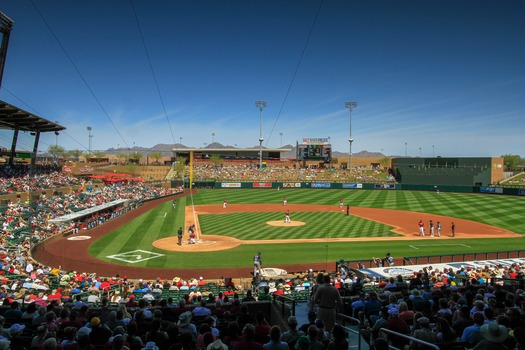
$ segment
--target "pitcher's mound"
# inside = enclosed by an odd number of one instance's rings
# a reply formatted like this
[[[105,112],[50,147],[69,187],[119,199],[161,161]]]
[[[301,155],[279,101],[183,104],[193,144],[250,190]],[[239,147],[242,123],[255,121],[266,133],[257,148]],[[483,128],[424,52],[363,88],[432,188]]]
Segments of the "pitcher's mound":
[[[292,221],[288,223],[285,223],[283,219],[282,221],[269,221],[265,223],[272,226],[289,226],[287,227],[296,226],[301,226],[305,225],[305,222],[296,221]]]

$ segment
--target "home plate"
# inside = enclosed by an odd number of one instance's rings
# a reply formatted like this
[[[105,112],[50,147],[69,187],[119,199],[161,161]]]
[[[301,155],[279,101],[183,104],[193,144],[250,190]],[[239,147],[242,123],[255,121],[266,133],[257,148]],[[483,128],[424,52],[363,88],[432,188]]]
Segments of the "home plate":
[[[279,268],[262,268],[261,271],[260,275],[264,277],[274,277],[285,276],[287,275],[287,271]]]

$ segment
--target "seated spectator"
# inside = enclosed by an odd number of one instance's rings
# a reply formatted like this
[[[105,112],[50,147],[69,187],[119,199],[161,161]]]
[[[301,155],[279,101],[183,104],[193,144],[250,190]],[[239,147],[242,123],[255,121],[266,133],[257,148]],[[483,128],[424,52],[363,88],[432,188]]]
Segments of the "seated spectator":
[[[413,333],[413,337],[420,340],[433,344],[437,344],[437,335],[430,327],[430,320],[426,317],[421,317],[416,320],[418,326]],[[410,349],[426,349],[426,346],[413,340],[412,340],[410,344]]]
[[[319,331],[315,324],[308,327],[308,333],[307,331],[308,338],[310,345],[309,350],[324,350],[325,348],[324,344],[318,340]]]
[[[281,336],[281,340],[287,343],[290,349],[294,349],[294,347],[296,343],[300,336],[305,335],[305,333],[301,331],[297,330],[298,323],[296,317],[294,316],[289,316],[287,320],[287,325],[288,323],[289,330],[284,332]]]
[[[242,336],[239,340],[233,347],[232,350],[262,350],[262,344],[254,340],[255,332],[255,327],[251,324],[246,324],[242,331]]]
[[[255,333],[255,340],[264,344],[268,342],[269,338],[269,334],[271,327],[267,321],[266,320],[263,312],[257,312],[256,316]]]
[[[410,330],[406,322],[399,318],[399,311],[395,309],[391,309],[387,312],[389,312],[390,317],[384,328],[386,328],[397,333],[405,334],[406,335],[410,334]],[[404,338],[390,334],[388,334],[388,338],[390,341],[392,346],[399,348],[403,348],[407,344],[407,340]]]
[[[203,299],[202,301],[201,299],[200,305],[194,308],[192,312],[193,313],[193,317],[204,317],[209,316],[213,313],[211,311],[207,306],[207,304],[205,299]]]
[[[272,326],[269,333],[270,337],[270,341],[267,343],[263,345],[263,349],[268,350],[288,350],[288,344],[285,342],[281,340],[281,330],[279,326],[275,325],[276,326]]]
[[[474,324],[465,328],[461,337],[461,340],[466,343],[469,348],[473,347],[479,342],[483,339],[481,333],[481,327],[484,323],[484,317],[483,313],[479,312],[475,312],[472,318],[473,318]]]
[[[194,341],[198,335],[196,327],[193,323],[191,323],[192,318],[192,314],[191,311],[184,311],[179,317],[177,324],[179,326],[179,330],[181,334],[189,334]]]
[[[329,343],[327,347],[327,350],[347,350],[349,347],[349,343],[347,338],[346,331],[342,325],[336,324],[333,328],[332,332],[333,338]]]
[[[485,324],[480,328],[482,339],[477,345],[473,347],[473,350],[504,350],[509,349],[503,344],[508,336],[508,331],[507,327],[498,324],[494,322]]]

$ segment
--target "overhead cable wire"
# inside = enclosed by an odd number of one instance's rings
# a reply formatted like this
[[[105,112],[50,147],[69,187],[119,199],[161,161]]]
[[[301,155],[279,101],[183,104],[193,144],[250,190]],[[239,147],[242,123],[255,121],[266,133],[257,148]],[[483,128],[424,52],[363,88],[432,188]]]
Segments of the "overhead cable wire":
[[[315,17],[304,45],[298,61],[287,90],[284,99],[282,103],[275,121],[273,125],[268,138],[267,138],[265,147],[267,147],[269,141],[273,133],[281,115],[295,80],[297,74],[309,43],[311,37],[314,29],[321,9],[324,2],[324,0],[321,0],[317,9]]]
[[[126,141],[123,137],[120,132],[98,98],[95,93],[86,80],[65,48],[60,41],[35,4],[33,0],[31,2],[36,11],[62,50],[76,71],[82,81],[91,94],[94,99],[108,120],[123,142],[128,149],[129,147]]]
[[[156,89],[163,109],[164,113],[171,135],[174,144],[176,144],[175,138],[173,132],[169,118],[166,109],[165,105],[159,86],[157,78],[154,71],[153,66],[144,38],[140,24],[138,18],[133,2],[133,0],[130,0],[130,2],[133,12],[137,26],[140,36],[144,49],[149,65],[152,76],[155,83]]]
[[[0,88],[5,91],[15,98],[24,105],[25,105],[28,110],[30,110],[34,111],[36,115],[42,116],[45,117],[45,116],[33,107],[16,95],[11,91],[3,86]],[[60,131],[60,133],[65,135],[72,139],[74,142],[81,146],[81,148],[86,149],[84,150],[89,150],[88,147],[87,147],[82,144],[75,138],[70,135],[65,131],[66,129]],[[45,141],[40,140],[39,143],[42,143],[49,146]]]

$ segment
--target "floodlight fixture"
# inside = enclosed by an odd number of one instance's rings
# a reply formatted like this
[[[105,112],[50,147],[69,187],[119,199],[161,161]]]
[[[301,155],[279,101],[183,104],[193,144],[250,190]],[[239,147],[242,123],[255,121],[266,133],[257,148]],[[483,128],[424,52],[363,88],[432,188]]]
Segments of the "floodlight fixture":
[[[259,144],[260,142],[259,149],[259,170],[262,170],[262,144],[264,140],[262,136],[262,110],[267,106],[267,102],[263,100],[259,100],[255,101],[255,106],[259,108],[260,112],[260,131]]]
[[[352,167],[352,144],[354,140],[352,137],[352,110],[357,107],[357,102],[353,101],[349,101],[345,102],[345,107],[349,109],[350,117],[349,140],[348,138],[349,144],[349,168],[351,171]]]

